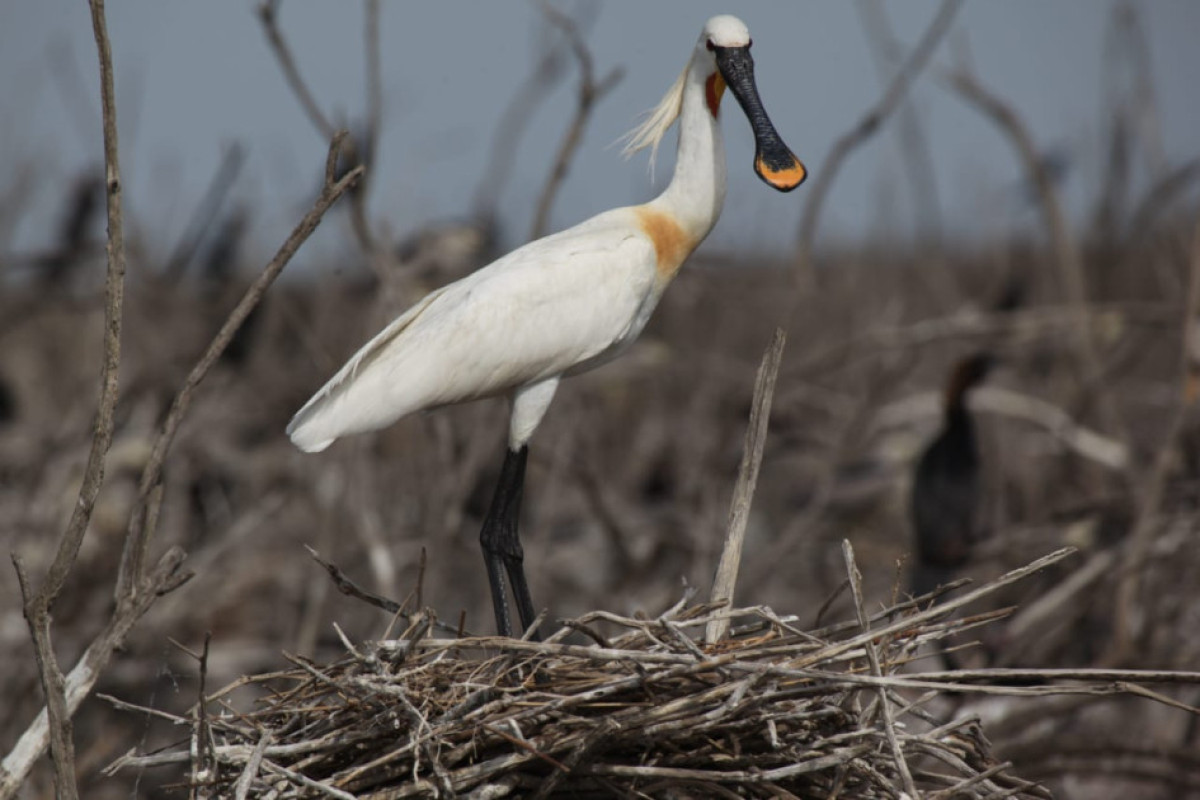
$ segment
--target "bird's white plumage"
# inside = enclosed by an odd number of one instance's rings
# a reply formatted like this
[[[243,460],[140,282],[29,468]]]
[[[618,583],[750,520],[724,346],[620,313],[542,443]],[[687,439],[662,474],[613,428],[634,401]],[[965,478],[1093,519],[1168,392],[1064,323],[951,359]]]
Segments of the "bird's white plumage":
[[[636,147],[655,145],[678,118],[679,141],[674,178],[663,194],[649,204],[605,212],[572,228],[525,245],[471,275],[430,294],[373,338],[297,413],[286,430],[294,443],[305,451],[320,451],[341,436],[380,428],[418,410],[509,392],[515,397],[509,444],[515,449],[526,442],[552,399],[559,377],[590,368],[617,354],[639,335],[675,270],[715,225],[725,198],[724,152],[714,107],[706,99],[706,81],[712,81],[717,69],[708,41],[725,48],[749,44],[747,27],[735,17],[721,16],[709,19],[681,77],[659,104],[651,130],[643,123]]]
[[[743,21],[732,15],[716,15],[708,20],[701,35],[701,42],[711,41],[714,45],[722,47],[741,47],[749,45],[751,41],[749,30]]]
[[[618,208],[565,231],[528,244],[459,281],[435,291],[374,337],[298,412],[287,429],[294,443],[305,451],[320,451],[341,436],[383,427],[413,411],[489,396],[591,365],[614,354],[638,334],[658,298],[654,271],[635,267],[655,261],[654,243],[631,222],[632,210]]]

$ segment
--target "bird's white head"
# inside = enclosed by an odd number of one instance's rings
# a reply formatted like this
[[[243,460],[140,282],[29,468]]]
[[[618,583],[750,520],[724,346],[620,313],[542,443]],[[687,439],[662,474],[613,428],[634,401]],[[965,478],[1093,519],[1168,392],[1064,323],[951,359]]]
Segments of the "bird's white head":
[[[713,47],[747,47],[751,45],[751,40],[748,28],[743,21],[733,15],[717,15],[707,20],[701,35],[698,47],[709,50]]]
[[[750,52],[752,41],[748,28],[739,18],[731,15],[716,15],[706,22],[689,65],[657,107],[628,135],[624,153],[629,155],[650,146],[653,155],[666,132],[679,116],[689,75],[704,82],[705,101],[712,116],[716,117],[726,87],[730,89],[749,120],[756,142],[754,170],[767,184],[780,191],[789,191],[800,185],[807,176],[806,168],[784,143],[774,128],[759,98],[754,76],[754,62]]]

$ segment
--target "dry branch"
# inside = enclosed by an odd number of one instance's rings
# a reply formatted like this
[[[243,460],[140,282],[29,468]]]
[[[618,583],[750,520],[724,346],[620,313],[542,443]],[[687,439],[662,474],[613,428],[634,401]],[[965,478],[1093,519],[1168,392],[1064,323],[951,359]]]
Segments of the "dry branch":
[[[1130,454],[1123,444],[1081,424],[1070,416],[1067,411],[1043,399],[998,387],[981,387],[974,392],[968,405],[975,412],[984,412],[1036,425],[1075,454],[1115,471],[1125,471],[1130,465]],[[934,417],[941,413],[942,399],[937,392],[924,392],[880,408],[871,424],[880,429],[910,422],[919,417]]]
[[[361,143],[355,141],[353,137],[346,137],[344,154],[350,171],[359,166],[364,170],[360,177],[362,183],[352,195],[352,225],[357,239],[372,267],[379,271],[381,253],[376,244],[368,222],[366,208],[366,169],[377,145],[382,115],[381,65],[379,57],[379,8],[377,0],[368,0],[366,11],[365,46],[367,73],[368,116],[366,141]],[[324,140],[332,140],[337,134],[337,128],[321,110],[312,92],[301,75],[295,59],[279,25],[278,16],[282,0],[264,0],[259,5],[257,11],[264,33],[288,84],[315,129]]]
[[[539,5],[546,17],[563,31],[579,64],[580,72],[576,113],[561,143],[549,175],[539,198],[530,235],[530,239],[538,239],[546,233],[551,209],[559,187],[565,178],[572,158],[579,144],[595,104],[618,83],[623,74],[620,67],[615,68],[599,81],[595,80],[592,58],[574,21],[546,1]]]
[[[962,0],[943,0],[926,31],[896,74],[880,101],[863,115],[853,129],[839,137],[818,171],[801,220],[795,269],[797,290],[806,289],[814,285],[815,277],[812,264],[812,252],[821,209],[841,165],[850,154],[874,135],[893,112],[933,53],[962,4]]]
[[[924,240],[940,243],[942,225],[935,164],[928,139],[922,127],[914,104],[905,97],[898,102],[897,119],[897,137],[901,161],[917,212],[918,228]],[[882,0],[858,0],[856,7],[865,32],[871,45],[870,52],[881,84],[885,84],[889,77],[889,69],[902,62],[903,48],[892,32],[886,6]]]
[[[195,391],[268,289],[294,255],[319,224],[325,213],[363,174],[363,167],[358,166],[337,180],[336,169],[338,157],[347,134],[343,131],[335,135],[327,154],[323,187],[314,205],[292,232],[235,307],[202,356],[190,372],[174,400],[142,474],[139,484],[139,503],[131,517],[117,590],[118,596],[135,593],[151,531],[145,523],[146,500],[160,480],[167,453],[186,415]]]
[[[890,697],[886,687],[880,686],[878,692],[878,707],[881,712],[885,734],[905,790],[910,797],[918,797],[912,775],[898,740],[895,720]],[[870,632],[870,621],[866,610],[862,586],[862,576],[855,561],[852,547],[848,540],[843,540],[842,549],[854,602],[857,620],[864,634]],[[882,679],[884,674],[874,641],[867,641],[864,646],[872,675]]]
[[[732,605],[749,514],[764,450],[776,380],[786,340],[784,328],[777,328],[760,364],[755,384],[751,412],[746,434],[742,460],[730,507],[725,542],[714,580],[710,600],[714,603]],[[706,641],[711,644],[720,640],[728,632],[729,617],[717,617],[706,632]]]
[[[51,610],[76,560],[104,479],[106,454],[111,446],[117,397],[124,292],[125,256],[117,123],[111,49],[107,30],[103,0],[89,0],[98,57],[102,106],[108,229],[106,257],[104,358],[101,375],[101,389],[92,441],[79,496],[52,563],[36,593],[32,591],[19,558],[13,554],[24,604],[24,612],[34,643],[37,662],[46,703],[56,794],[69,800],[77,797],[71,718],[73,709],[68,702],[66,684],[55,655],[50,639]],[[0,796],[17,788],[25,773],[14,770],[7,760],[0,769]]]
[[[168,549],[152,570],[145,569],[162,496],[161,475],[169,449],[186,415],[195,390],[282,269],[317,226],[326,211],[362,174],[361,166],[335,180],[337,158],[345,133],[338,133],[331,144],[325,163],[325,180],[320,196],[241,300],[185,380],[172,405],[142,473],[137,502],[131,512],[114,593],[115,607],[111,618],[60,685],[63,707],[56,712],[69,726],[69,719],[89,692],[117,646],[158,597],[173,590],[191,576],[179,570],[185,555],[179,548]],[[13,797],[44,748],[52,731],[63,731],[62,724],[49,725],[45,711],[34,720],[0,766],[0,800]],[[49,605],[73,563],[73,555],[64,567],[52,566],[45,586],[55,591],[38,593],[45,596],[45,642],[49,646]],[[64,536],[63,549],[71,545],[72,526]],[[87,518],[78,523],[80,541],[86,528]],[[114,177],[109,183],[110,195],[120,184]],[[92,0],[99,8],[103,12],[101,0]],[[111,408],[108,413],[111,437]]]

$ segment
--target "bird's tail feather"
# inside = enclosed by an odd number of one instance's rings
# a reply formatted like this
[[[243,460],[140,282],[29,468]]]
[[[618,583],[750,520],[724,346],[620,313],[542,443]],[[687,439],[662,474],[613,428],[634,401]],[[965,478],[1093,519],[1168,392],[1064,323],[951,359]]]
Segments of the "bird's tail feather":
[[[377,412],[380,398],[366,397],[353,402],[348,394],[356,379],[375,362],[442,292],[438,290],[427,296],[390,324],[361,348],[295,415],[286,427],[286,433],[297,447],[306,452],[320,452],[345,433],[367,430],[392,421],[379,414],[382,424],[363,423],[365,419],[377,416],[367,413],[368,407]]]

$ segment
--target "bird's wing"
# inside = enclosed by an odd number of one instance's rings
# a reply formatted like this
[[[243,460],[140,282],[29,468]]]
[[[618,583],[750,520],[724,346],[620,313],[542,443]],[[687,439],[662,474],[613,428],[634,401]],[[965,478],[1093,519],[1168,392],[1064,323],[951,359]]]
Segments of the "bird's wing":
[[[473,274],[430,294],[373,338],[299,411],[287,428],[293,442],[306,451],[320,450],[342,435],[379,428],[417,410],[491,395],[555,375],[595,358],[626,340],[655,291],[654,246],[638,229],[604,217],[525,246]]]

